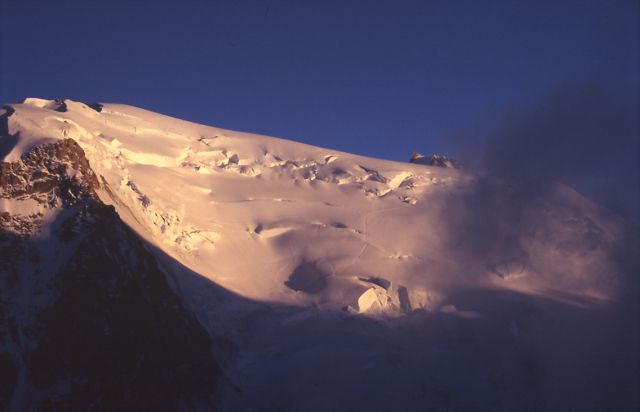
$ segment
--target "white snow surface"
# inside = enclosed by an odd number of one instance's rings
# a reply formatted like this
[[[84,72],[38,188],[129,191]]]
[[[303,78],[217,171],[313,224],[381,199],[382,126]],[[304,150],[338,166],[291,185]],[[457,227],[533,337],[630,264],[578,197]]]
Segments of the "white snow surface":
[[[555,296],[577,295],[609,300],[616,292],[615,276],[610,271],[602,244],[585,254],[580,248],[549,248],[549,243],[583,242],[583,222],[576,223],[572,214],[560,211],[551,216],[537,204],[524,209],[524,216],[536,222],[514,238],[526,256],[512,256],[510,252],[473,255],[461,244],[458,221],[460,214],[451,213],[465,198],[456,196],[474,187],[480,177],[464,171],[374,159],[277,138],[226,130],[192,123],[122,104],[104,104],[101,113],[81,103],[65,100],[66,112],[57,111],[57,102],[26,98],[9,118],[9,133],[18,136],[18,142],[5,156],[4,161],[14,161],[35,145],[66,138],[78,141],[103,185],[100,195],[104,202],[114,205],[122,218],[148,241],[190,269],[229,290],[250,299],[301,306],[336,308],[400,314],[416,309],[439,309],[447,289],[459,285],[492,288],[514,288],[525,293]],[[600,209],[568,188],[558,184],[553,197],[570,203],[588,217],[601,214]],[[606,222],[602,239],[614,236],[615,226]],[[554,224],[554,240],[542,228]],[[381,279],[386,285],[373,284],[367,279]],[[473,215],[474,203],[464,205]],[[402,291],[402,305],[397,298],[399,287]]]

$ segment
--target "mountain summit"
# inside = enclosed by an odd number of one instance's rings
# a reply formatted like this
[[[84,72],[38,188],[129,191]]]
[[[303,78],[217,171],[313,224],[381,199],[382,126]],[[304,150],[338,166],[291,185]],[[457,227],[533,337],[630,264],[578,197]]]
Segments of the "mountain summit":
[[[0,184],[0,285],[0,361],[2,366],[0,405],[10,410],[68,409],[153,410],[424,410],[564,410],[601,404],[620,411],[637,402],[633,366],[637,337],[627,305],[634,297],[638,230],[566,186],[554,184],[543,187],[496,178],[449,167],[450,159],[424,165],[378,160],[275,138],[198,125],[129,106],[31,98],[0,111]]]

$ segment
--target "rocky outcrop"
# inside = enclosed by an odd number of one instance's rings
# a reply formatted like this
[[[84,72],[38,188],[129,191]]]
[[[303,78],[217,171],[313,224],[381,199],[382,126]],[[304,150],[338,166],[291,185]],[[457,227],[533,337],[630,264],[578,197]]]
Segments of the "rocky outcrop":
[[[153,255],[142,240],[122,222],[113,207],[103,204],[95,193],[100,184],[82,150],[72,139],[39,146],[23,156],[19,162],[2,163],[0,172],[0,275],[0,410],[91,410],[120,411],[213,409],[219,378],[219,368],[212,354],[210,337],[169,286]]]
[[[410,163],[420,164],[424,165],[449,168],[459,168],[458,164],[454,160],[442,155],[434,154],[426,156],[418,152],[413,152]]]
[[[98,180],[95,174],[91,169],[82,149],[73,139],[66,139],[59,142],[38,146],[23,156],[19,162],[1,162],[0,167],[0,197],[22,200],[26,198],[31,198],[39,202],[45,202],[54,206],[53,202],[57,199],[68,202],[72,202],[82,196],[95,197],[95,189],[99,188]]]

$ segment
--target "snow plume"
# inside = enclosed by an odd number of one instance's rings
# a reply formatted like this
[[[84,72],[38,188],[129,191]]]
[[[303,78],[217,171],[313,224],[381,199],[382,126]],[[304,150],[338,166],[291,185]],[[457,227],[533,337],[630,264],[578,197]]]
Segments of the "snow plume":
[[[595,81],[565,83],[560,85],[533,103],[509,110],[500,117],[492,129],[475,136],[484,146],[479,157],[467,160],[492,174],[524,178],[537,184],[531,189],[546,190],[550,182],[560,181],[568,184],[597,202],[637,222],[640,215],[638,191],[640,148],[638,87],[619,87]],[[473,155],[478,156],[477,145]]]
[[[563,287],[588,296],[617,296],[621,293],[637,296],[638,254],[639,227],[629,221],[639,222],[639,164],[638,89],[624,89],[592,81],[564,83],[533,103],[503,113],[491,126],[466,132],[467,137],[458,140],[465,147],[459,155],[466,164],[481,171],[470,183],[441,199],[442,211],[449,217],[441,227],[449,247],[458,253],[462,261],[487,261],[487,271],[501,278],[524,277],[534,274],[536,278],[545,277],[548,282],[563,282]],[[561,183],[566,183],[598,203],[579,202],[570,207],[562,206],[558,199],[565,197],[577,199],[581,195]],[[581,248],[591,251],[586,255],[577,251]],[[614,282],[611,273],[622,275]],[[616,211],[617,215],[608,214],[606,209]],[[587,260],[580,261],[579,256],[590,256]],[[544,254],[542,244],[550,247]]]
[[[477,133],[473,144],[466,140],[464,162],[482,171],[474,179],[438,201],[448,220],[439,224],[448,248],[456,253],[470,273],[478,273],[473,262],[486,262],[487,277],[494,277],[496,284],[527,284],[542,300],[543,304],[531,308],[536,317],[544,313],[543,330],[559,324],[566,325],[541,338],[553,340],[555,357],[542,357],[537,360],[539,370],[553,370],[555,362],[577,363],[572,351],[579,347],[587,353],[610,352],[621,355],[607,365],[596,366],[616,384],[602,390],[615,392],[618,386],[637,406],[638,396],[625,388],[631,382],[637,386],[638,351],[634,349],[638,341],[638,275],[640,271],[639,227],[630,221],[638,219],[638,171],[639,151],[637,90],[621,90],[592,83],[564,84],[534,104],[510,111],[488,131]],[[560,183],[566,183],[595,200],[561,205],[559,198],[580,198],[579,193]],[[572,321],[575,308],[577,320],[582,316],[598,319],[598,325]],[[538,282],[542,279],[569,293],[560,295]],[[604,328],[600,339],[591,339],[590,327]],[[541,308],[549,302],[564,303],[550,313]],[[534,339],[532,345],[545,346]]]

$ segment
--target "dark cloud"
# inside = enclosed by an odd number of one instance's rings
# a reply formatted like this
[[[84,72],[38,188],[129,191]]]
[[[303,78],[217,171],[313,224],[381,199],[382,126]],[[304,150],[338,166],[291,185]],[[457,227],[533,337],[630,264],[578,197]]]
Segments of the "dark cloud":
[[[628,224],[617,216],[638,222],[639,168],[638,88],[621,88],[592,81],[588,82],[567,82],[533,101],[483,119],[488,126],[466,130],[466,137],[457,140],[460,145],[458,153],[467,169],[478,169],[473,182],[447,196],[442,203],[448,221],[443,224],[444,239],[462,262],[485,262],[488,273],[502,274],[501,268],[525,268],[543,277],[548,284],[576,292],[596,290],[612,297],[627,289],[637,296],[638,245],[638,226]],[[595,207],[559,183],[564,183],[607,209]]]
[[[499,116],[491,128],[473,136],[474,142],[465,141],[468,149],[464,156],[467,163],[497,176],[523,178],[535,184],[544,186],[555,181],[566,183],[601,204],[638,222],[640,148],[639,143],[639,120],[638,87],[621,88],[593,81],[565,83],[543,96],[534,103],[512,108]]]

